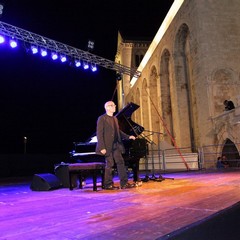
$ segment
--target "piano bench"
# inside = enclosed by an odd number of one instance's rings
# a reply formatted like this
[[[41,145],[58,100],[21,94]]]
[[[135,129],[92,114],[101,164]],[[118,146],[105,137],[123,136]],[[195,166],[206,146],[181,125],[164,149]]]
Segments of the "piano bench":
[[[76,163],[70,164],[68,165],[69,177],[69,189],[72,190],[73,190],[72,181],[72,175],[77,174],[79,178],[79,188],[81,189],[83,188],[82,183],[82,177],[84,172],[86,172],[86,171],[91,173],[93,180],[93,191],[97,191],[97,174],[100,173],[101,175],[101,185],[103,188],[104,184],[104,175],[105,163],[97,162],[91,162],[89,163]]]

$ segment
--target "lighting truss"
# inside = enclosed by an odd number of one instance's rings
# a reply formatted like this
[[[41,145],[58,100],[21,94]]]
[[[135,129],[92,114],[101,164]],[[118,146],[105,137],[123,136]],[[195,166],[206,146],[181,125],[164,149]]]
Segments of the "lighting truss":
[[[63,55],[71,59],[79,59],[84,62],[88,62],[109,69],[114,70],[120,73],[128,75],[132,77],[138,78],[142,73],[136,70],[107,59],[101,57],[93,54],[87,51],[84,51],[54,40],[48,38],[28,31],[6,23],[1,21],[0,22],[0,33],[11,38],[25,42],[29,43],[31,45],[37,46],[40,48],[56,52],[60,55]]]

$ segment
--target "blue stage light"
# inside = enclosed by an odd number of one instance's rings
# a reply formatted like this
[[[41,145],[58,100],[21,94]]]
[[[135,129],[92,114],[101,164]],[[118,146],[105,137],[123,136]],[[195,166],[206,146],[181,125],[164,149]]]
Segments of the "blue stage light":
[[[47,51],[45,49],[41,49],[41,56],[43,57],[47,56]]]
[[[16,48],[17,47],[17,43],[16,40],[12,39],[11,39],[9,43],[12,48]]]
[[[75,65],[76,67],[80,67],[81,66],[81,62],[79,60],[75,60]]]
[[[97,70],[96,64],[92,64],[91,67],[92,72],[96,72]]]
[[[61,62],[66,62],[67,60],[66,56],[61,56]]]
[[[58,57],[57,53],[52,53],[52,59],[54,60],[58,59]]]
[[[39,53],[38,52],[38,48],[35,46],[31,46],[31,50],[33,54]]]
[[[4,43],[5,42],[5,38],[1,35],[0,36],[0,44]]]
[[[89,64],[86,62],[83,63],[83,67],[86,71],[86,69],[89,69]]]

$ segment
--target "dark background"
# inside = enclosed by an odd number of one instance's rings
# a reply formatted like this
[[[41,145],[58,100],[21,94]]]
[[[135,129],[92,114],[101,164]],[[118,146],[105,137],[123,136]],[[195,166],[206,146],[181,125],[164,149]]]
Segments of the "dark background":
[[[17,49],[11,49],[7,46],[0,46],[0,104],[1,108],[0,115],[0,153],[24,153],[24,136],[27,137],[26,153],[65,153],[72,150],[74,141],[86,141],[95,131],[97,117],[104,113],[103,104],[113,96],[116,85],[116,72],[99,66],[97,72],[93,73],[89,70],[77,69],[65,64],[29,54],[23,46]],[[118,29],[126,39],[153,39],[174,0],[156,1],[114,1],[110,0],[92,1],[74,1],[64,0],[60,1],[48,0],[36,1],[0,0],[4,7],[0,21],[4,22],[82,50],[87,50],[87,43],[89,39],[95,42],[94,54],[113,61],[116,53]]]

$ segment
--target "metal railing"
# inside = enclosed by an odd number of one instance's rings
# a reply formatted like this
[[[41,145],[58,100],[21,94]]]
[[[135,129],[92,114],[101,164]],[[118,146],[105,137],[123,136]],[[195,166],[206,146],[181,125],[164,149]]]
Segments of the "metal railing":
[[[240,143],[229,143],[231,144],[226,144],[210,145],[204,146],[201,148],[199,148],[199,157],[201,164],[202,168],[209,168],[216,167],[217,159],[220,155],[221,156],[225,155],[229,164],[230,167],[240,167],[240,154],[238,149],[240,149]]]
[[[229,167],[236,168],[240,167],[240,154],[238,149],[240,149],[240,143],[230,143],[232,144],[212,145],[207,145],[202,147],[198,149],[198,152],[192,152],[190,147],[186,148],[179,148],[183,157],[189,168],[188,170],[184,163],[182,158],[179,154],[177,150],[173,148],[161,150],[157,149],[148,149],[148,155],[140,160],[140,170],[143,170],[154,173],[165,171],[186,171],[206,169],[215,168],[217,167],[217,158],[220,156],[226,156]]]
[[[193,153],[191,152],[191,148],[182,148],[178,149],[181,151],[182,156],[180,156],[177,150],[173,148],[169,149],[165,149],[163,150],[155,149],[149,149],[148,154],[144,159],[143,157],[140,161],[140,170],[150,171],[150,172],[154,173],[160,171],[177,171],[182,170],[180,171],[193,170],[199,170],[200,168],[199,157],[198,153]],[[187,163],[188,168],[187,170],[186,165]],[[183,160],[182,158],[184,158],[184,162]]]

